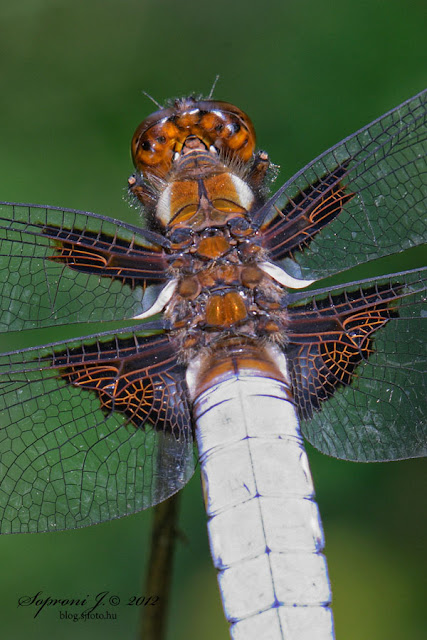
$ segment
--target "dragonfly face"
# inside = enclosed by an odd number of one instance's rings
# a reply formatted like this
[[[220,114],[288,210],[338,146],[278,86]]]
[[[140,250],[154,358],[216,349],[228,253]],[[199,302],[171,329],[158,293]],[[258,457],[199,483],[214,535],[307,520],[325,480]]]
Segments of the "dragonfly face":
[[[425,270],[415,270],[304,291],[317,280],[426,242],[426,91],[388,113],[313,161],[269,198],[270,159],[264,151],[255,152],[255,131],[247,115],[227,102],[182,99],[150,116],[137,128],[131,144],[136,171],[129,180],[129,192],[142,205],[149,228],[140,229],[102,216],[64,209],[3,203],[1,207],[1,330],[13,331],[71,323],[134,320],[128,328],[1,355],[0,365],[2,470],[0,500],[1,532],[45,531],[84,526],[125,515],[158,503],[182,488],[193,473],[193,436],[197,438],[206,495],[212,552],[234,638],[249,638],[249,625],[257,635],[281,638],[292,632],[298,638],[333,638],[321,527],[299,430],[320,451],[345,460],[376,461],[426,455],[422,305],[425,299]],[[267,574],[266,600],[233,601],[232,582],[261,582]],[[240,512],[242,529],[255,532],[234,557],[223,524]],[[298,599],[300,575],[314,587]],[[258,539],[251,509],[261,514],[262,534]],[[291,551],[300,563],[295,570],[283,564]],[[289,479],[282,474],[298,460],[302,464]],[[250,460],[240,464],[229,452]],[[275,530],[284,532],[279,542]],[[243,577],[236,567],[246,567]]]

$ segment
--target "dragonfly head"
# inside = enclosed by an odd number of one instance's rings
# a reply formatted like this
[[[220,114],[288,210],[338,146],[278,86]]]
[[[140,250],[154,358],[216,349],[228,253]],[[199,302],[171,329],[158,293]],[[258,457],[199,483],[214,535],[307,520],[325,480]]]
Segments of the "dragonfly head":
[[[147,178],[151,177],[164,178],[182,156],[195,151],[208,151],[225,155],[230,159],[235,159],[244,163],[249,162],[252,158],[255,146],[255,132],[251,121],[245,113],[233,105],[222,101],[198,100],[191,97],[176,100],[171,107],[159,110],[147,117],[137,128],[132,139],[131,149],[134,166]]]

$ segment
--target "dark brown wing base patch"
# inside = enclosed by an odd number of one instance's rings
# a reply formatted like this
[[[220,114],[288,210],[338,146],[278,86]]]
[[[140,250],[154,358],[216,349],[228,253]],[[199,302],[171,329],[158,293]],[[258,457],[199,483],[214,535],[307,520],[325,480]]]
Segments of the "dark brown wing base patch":
[[[150,247],[146,248],[135,242],[130,242],[118,237],[113,237],[106,234],[87,231],[61,229],[60,227],[45,226],[42,234],[54,240],[55,253],[50,259],[58,263],[62,263],[74,270],[82,272],[116,279],[132,288],[138,285],[146,286],[165,281],[167,265],[162,252]]]
[[[346,293],[302,306],[289,308],[289,343],[285,349],[288,356],[294,397],[301,418],[306,419],[310,418],[315,410],[320,410],[322,402],[330,398],[340,385],[349,386],[357,376],[357,367],[362,363],[367,361],[375,349],[375,332],[382,327],[392,318],[399,317],[395,303],[402,295],[402,285],[394,284]]]
[[[281,211],[277,209],[277,215],[266,225],[262,227],[262,245],[269,250],[270,259],[279,260],[287,257],[293,258],[295,252],[304,250],[317,233],[340,214],[345,204],[353,198],[354,193],[346,191],[346,187],[341,184],[341,180],[346,176],[348,161],[339,166],[333,171],[298,193]]]
[[[183,368],[177,364],[174,350],[168,338],[162,335],[138,337],[96,343],[65,351],[56,355],[53,360],[53,366],[59,368],[60,376],[71,385],[91,391],[97,394],[102,409],[106,415],[116,412],[124,414],[135,428],[142,428],[148,423],[158,429],[170,432],[179,438],[183,431],[191,426],[191,422],[186,393]]]

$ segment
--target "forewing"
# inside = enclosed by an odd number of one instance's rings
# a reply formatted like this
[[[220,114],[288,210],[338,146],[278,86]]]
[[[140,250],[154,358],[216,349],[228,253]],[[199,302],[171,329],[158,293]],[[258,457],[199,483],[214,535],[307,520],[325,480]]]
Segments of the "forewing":
[[[0,357],[0,520],[2,533],[47,531],[80,527],[127,515],[163,501],[184,486],[194,471],[191,423],[182,366],[177,363],[174,349],[166,336],[161,334],[144,336],[141,332],[131,333],[113,332],[76,340],[5,354]]]
[[[391,111],[343,141],[317,158],[287,182],[253,218],[263,227],[263,246],[268,249],[273,260],[280,261],[285,270],[295,277],[317,279],[337,273],[367,261],[390,255],[424,243],[427,239],[426,203],[427,199],[427,90]]]
[[[145,311],[151,306],[166,278],[166,263],[162,248],[150,241],[150,232],[136,229],[119,221],[89,213],[38,206],[2,203],[0,209],[0,331],[12,331],[81,322],[94,322],[126,319]]]
[[[426,269],[402,273],[325,290],[290,296],[287,354],[295,401],[300,415],[302,431],[309,442],[325,454],[339,458],[358,461],[392,460],[427,455],[426,414],[427,410],[425,380],[426,360]]]

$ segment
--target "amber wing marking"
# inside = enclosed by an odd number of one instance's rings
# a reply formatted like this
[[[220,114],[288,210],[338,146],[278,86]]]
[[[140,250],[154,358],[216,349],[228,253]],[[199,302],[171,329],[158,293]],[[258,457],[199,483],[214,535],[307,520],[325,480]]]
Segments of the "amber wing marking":
[[[398,316],[396,302],[403,294],[401,284],[392,284],[343,294],[289,309],[289,343],[286,348],[288,356],[294,396],[301,418],[310,418],[314,410],[319,410],[323,401],[332,396],[340,385],[351,385],[357,376],[357,367],[367,360],[375,350],[375,332],[386,324],[390,319]]]
[[[340,214],[345,204],[354,197],[354,193],[346,191],[346,187],[340,182],[345,175],[347,162],[334,170],[302,191],[287,204],[282,211],[278,210],[276,216],[261,228],[263,233],[263,246],[268,249],[273,260],[278,260],[288,257],[292,258],[295,251],[301,251],[308,246],[313,237]]]
[[[124,414],[135,428],[143,428],[146,422],[158,429],[172,432],[178,438],[185,429],[189,428],[191,423],[186,393],[183,367],[177,363],[175,350],[167,337],[163,335],[136,337],[95,343],[64,351],[55,355],[52,365],[59,370],[59,375],[68,383],[97,394],[104,413],[118,412]]]
[[[65,264],[72,269],[78,271],[116,279],[132,287],[162,282],[166,280],[166,272],[167,266],[163,252],[152,247],[146,248],[139,243],[127,241],[120,238],[101,233],[96,233],[86,230],[82,231],[74,229],[69,230],[52,226],[45,226],[42,234],[54,240],[55,253],[50,259],[56,262]]]

